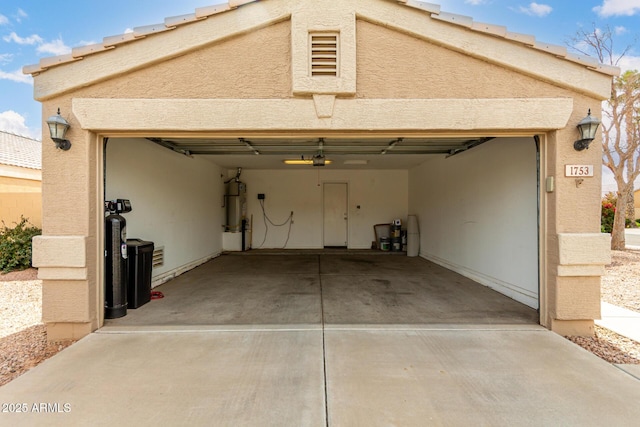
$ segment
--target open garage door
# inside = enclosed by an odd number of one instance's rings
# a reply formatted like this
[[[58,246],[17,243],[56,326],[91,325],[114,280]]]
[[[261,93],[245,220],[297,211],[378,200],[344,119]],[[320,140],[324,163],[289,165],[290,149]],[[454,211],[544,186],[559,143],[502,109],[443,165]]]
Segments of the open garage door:
[[[253,248],[272,249],[323,249],[323,184],[327,182],[348,182],[348,249],[370,249],[374,238],[373,225],[399,218],[405,223],[408,215],[417,215],[420,229],[420,256],[461,274],[533,308],[539,308],[538,275],[538,227],[536,146],[533,138],[461,138],[364,138],[248,139],[112,138],[107,145],[106,199],[123,198],[132,200],[133,211],[126,215],[129,236],[151,241],[164,252],[164,261],[153,270],[153,281],[159,284],[218,255],[225,249],[222,242],[225,220],[225,183],[242,168],[240,179],[247,185],[247,213]],[[288,159],[311,160],[310,164],[290,165],[283,162]],[[313,159],[321,154],[326,162],[323,166],[313,166]],[[292,221],[285,222],[292,211]]]

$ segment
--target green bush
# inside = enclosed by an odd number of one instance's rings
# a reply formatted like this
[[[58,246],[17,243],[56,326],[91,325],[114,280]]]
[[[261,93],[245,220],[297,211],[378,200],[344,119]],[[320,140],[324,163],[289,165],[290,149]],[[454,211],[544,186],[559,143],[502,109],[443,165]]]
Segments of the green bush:
[[[16,270],[23,270],[31,266],[32,254],[32,237],[41,234],[41,230],[29,223],[28,219],[21,216],[21,220],[12,228],[7,227],[3,220],[0,232],[0,270],[5,273]]]

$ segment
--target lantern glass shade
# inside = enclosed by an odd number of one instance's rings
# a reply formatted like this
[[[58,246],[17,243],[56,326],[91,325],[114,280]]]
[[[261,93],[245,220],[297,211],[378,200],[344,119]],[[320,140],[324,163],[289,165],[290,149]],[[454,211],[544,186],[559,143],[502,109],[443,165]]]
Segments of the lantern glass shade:
[[[59,110],[57,115],[49,117],[47,121],[49,128],[51,138],[55,141],[61,140],[65,140],[65,136],[68,129],[70,127],[68,122],[60,116]]]
[[[592,140],[595,138],[598,127],[601,122],[600,120],[596,118],[591,116],[590,109],[588,115],[588,116],[583,119],[579,122],[577,126],[579,130],[581,140]]]

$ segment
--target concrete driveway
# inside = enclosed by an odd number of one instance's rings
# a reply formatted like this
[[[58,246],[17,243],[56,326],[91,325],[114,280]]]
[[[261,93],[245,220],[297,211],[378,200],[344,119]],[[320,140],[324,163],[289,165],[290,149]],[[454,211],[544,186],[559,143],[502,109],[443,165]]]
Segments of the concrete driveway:
[[[627,249],[640,249],[640,229],[625,229],[625,241]]]
[[[476,284],[475,292],[467,280],[420,259],[388,258],[360,260],[328,260],[312,273],[312,259],[276,263],[278,269],[263,279],[278,285],[269,292],[249,292],[261,286],[255,282],[237,286],[255,274],[248,265],[258,266],[262,260],[221,259],[172,283],[183,290],[166,288],[166,299],[153,301],[77,343],[0,389],[0,425],[205,425],[230,426],[388,426],[547,425],[551,426],[636,425],[640,415],[640,380],[536,324],[528,316],[530,309],[517,305],[511,315],[491,313],[492,307],[512,308],[512,301]],[[165,317],[186,317],[173,302],[193,290],[213,276],[221,286],[210,294],[195,293],[196,299],[228,298],[229,303],[220,305],[210,324],[150,321],[159,318],[154,312],[161,308]],[[437,322],[437,308],[463,306],[447,321]],[[486,305],[467,315],[475,321],[464,323],[464,312],[475,306],[464,297]],[[253,324],[245,323],[257,313],[264,317]],[[336,295],[350,295],[349,304]],[[421,318],[417,307],[422,305],[426,315]],[[399,265],[407,272],[399,276]]]

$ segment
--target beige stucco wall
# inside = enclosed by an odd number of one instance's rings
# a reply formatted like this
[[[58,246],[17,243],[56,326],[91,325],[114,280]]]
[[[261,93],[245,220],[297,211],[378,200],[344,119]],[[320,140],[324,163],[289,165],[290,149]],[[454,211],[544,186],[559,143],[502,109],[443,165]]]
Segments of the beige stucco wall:
[[[16,223],[20,221],[22,216],[28,219],[30,223],[37,227],[41,227],[42,223],[42,196],[41,181],[34,179],[28,179],[0,176],[0,225],[3,221],[6,226],[11,227]]]
[[[563,270],[559,233],[572,235],[597,252],[603,252],[602,241],[587,235],[599,232],[600,167],[595,168],[596,176],[579,183],[564,176],[564,164],[600,164],[599,140],[594,141],[591,149],[576,153],[572,145],[577,136],[575,125],[589,110],[600,117],[600,100],[595,97],[607,76],[587,71],[585,67],[487,35],[469,32],[434,21],[421,28],[417,20],[428,17],[407,8],[394,15],[384,13],[394,2],[371,1],[370,13],[376,17],[355,21],[355,14],[349,8],[359,7],[359,2],[327,2],[332,17],[349,14],[327,22],[357,27],[356,73],[346,72],[355,79],[340,88],[356,87],[355,93],[341,92],[334,104],[333,96],[311,98],[312,85],[297,85],[292,69],[300,70],[300,64],[290,62],[304,56],[293,52],[305,26],[284,19],[288,3],[276,0],[235,10],[253,19],[255,10],[274,17],[279,22],[254,31],[243,30],[216,42],[154,62],[147,60],[151,51],[162,57],[163,40],[168,50],[187,45],[197,36],[196,25],[207,31],[216,26],[208,20],[117,47],[113,52],[105,52],[47,71],[36,82],[36,93],[43,96],[43,118],[60,109],[71,125],[72,150],[62,152],[49,143],[43,146],[44,237],[47,250],[52,252],[63,243],[55,240],[58,235],[77,238],[86,251],[84,266],[50,260],[44,251],[41,258],[42,276],[61,278],[44,282],[45,319],[53,338],[83,335],[101,324],[101,308],[101,194],[102,144],[98,136],[152,136],[147,123],[157,123],[162,136],[187,134],[180,125],[188,121],[190,131],[202,135],[228,134],[241,137],[247,134],[306,135],[324,136],[327,132],[369,136],[371,129],[388,134],[428,134],[436,128],[439,135],[455,136],[492,129],[492,121],[505,120],[514,127],[491,131],[492,136],[541,136],[542,165],[541,182],[552,176],[555,186],[552,192],[542,192],[542,248],[543,279],[541,323],[559,332],[589,333],[599,313],[599,278],[593,267],[602,264],[602,258],[583,265],[569,260]],[[448,40],[426,41],[449,32],[464,42],[471,36],[483,55],[515,51],[513,67],[505,66],[504,57],[495,63],[462,53],[444,47]],[[67,79],[86,79],[87,70],[99,69],[105,58],[113,58],[114,69],[129,70],[79,88]],[[195,107],[185,117],[170,114],[195,97],[220,110],[220,116]],[[584,77],[584,83],[599,82],[599,88],[577,92],[568,88],[572,83],[568,76]],[[323,8],[295,3],[304,13],[322,23]],[[497,117],[485,108],[503,101],[504,105],[515,106]],[[104,104],[80,101],[93,98],[113,98],[109,109],[97,109]],[[231,28],[243,26],[226,15],[221,22]],[[557,109],[544,108],[544,98],[563,105]],[[404,21],[410,30],[401,32],[390,29]],[[74,90],[56,94],[56,83]],[[141,57],[147,58],[144,66],[131,68]],[[569,118],[562,115],[568,105],[573,107]],[[371,23],[388,18],[389,25]],[[514,98],[526,99],[529,103],[514,102]],[[139,105],[126,99],[141,99]],[[166,100],[150,103],[149,98]],[[433,32],[430,25],[443,31]],[[522,64],[531,63],[528,71]]]
[[[246,33],[207,47],[184,56],[177,57],[74,92],[74,98],[158,98],[193,99],[224,98],[231,99],[254,98],[285,98],[292,97],[290,61],[290,25],[287,21],[250,33]]]
[[[574,97],[570,91],[488,62],[473,58],[463,54],[411,36],[360,19],[357,23],[358,51],[357,58],[358,79],[357,96],[368,98],[424,98],[441,99],[456,98],[461,99],[543,97]]]

